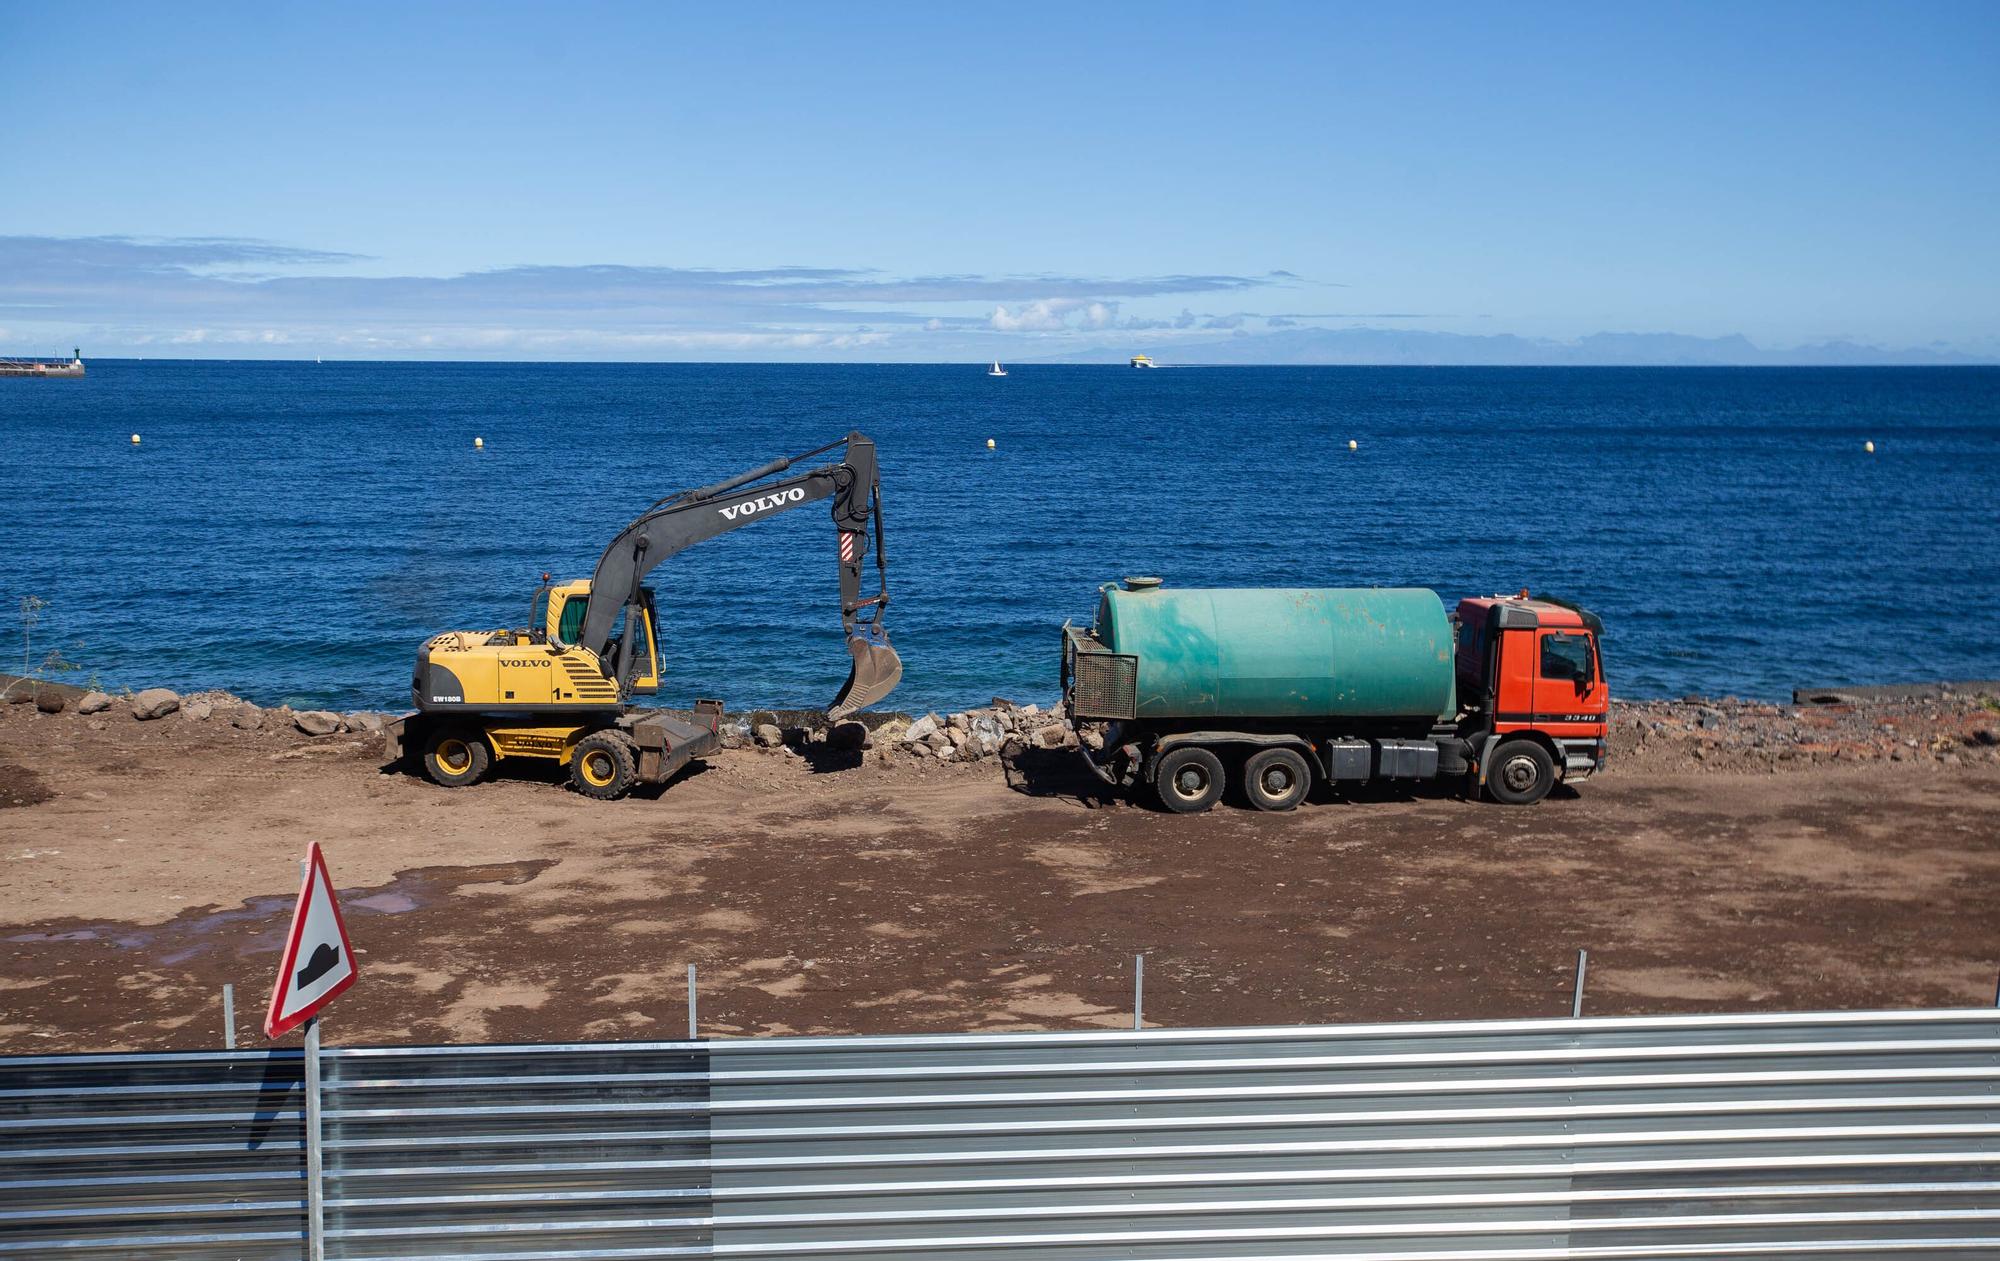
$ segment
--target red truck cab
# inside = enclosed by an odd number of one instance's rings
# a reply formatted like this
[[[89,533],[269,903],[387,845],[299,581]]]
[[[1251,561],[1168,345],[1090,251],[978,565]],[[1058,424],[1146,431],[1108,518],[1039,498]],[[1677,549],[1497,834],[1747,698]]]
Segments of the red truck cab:
[[[1525,590],[1518,595],[1466,598],[1458,603],[1455,663],[1462,720],[1460,733],[1471,744],[1478,784],[1498,800],[1537,799],[1555,782],[1582,779],[1601,769],[1606,755],[1608,696],[1599,653],[1600,620],[1585,610],[1545,597],[1531,598]]]

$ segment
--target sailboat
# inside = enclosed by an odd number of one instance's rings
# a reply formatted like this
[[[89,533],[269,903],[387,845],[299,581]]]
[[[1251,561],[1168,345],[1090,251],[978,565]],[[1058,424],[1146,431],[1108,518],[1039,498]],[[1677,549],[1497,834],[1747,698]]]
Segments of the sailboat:
[[[1008,375],[1007,371],[1000,363],[996,361],[991,366],[987,374],[988,376],[1000,377]]]

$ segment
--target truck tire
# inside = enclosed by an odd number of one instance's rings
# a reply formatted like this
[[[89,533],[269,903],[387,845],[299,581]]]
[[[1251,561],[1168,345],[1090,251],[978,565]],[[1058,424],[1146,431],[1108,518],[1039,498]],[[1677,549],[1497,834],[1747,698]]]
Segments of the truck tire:
[[[1512,805],[1528,805],[1539,801],[1551,791],[1555,781],[1555,771],[1552,757],[1540,743],[1528,739],[1514,739],[1503,742],[1494,750],[1486,785],[1487,792],[1497,802]]]
[[[432,733],[425,743],[422,761],[425,772],[432,781],[447,788],[470,786],[485,776],[491,764],[491,751],[484,737],[477,729],[466,726],[443,726]]]
[[[571,762],[571,782],[580,794],[599,800],[611,800],[624,796],[637,781],[637,751],[630,740],[619,732],[601,731],[586,737],[576,745]]]
[[[1182,746],[1169,751],[1160,758],[1155,778],[1155,787],[1162,804],[1171,812],[1186,814],[1200,813],[1211,809],[1221,797],[1225,784],[1225,774],[1222,764],[1215,754],[1204,748],[1193,746]]]
[[[1292,810],[1304,800],[1312,784],[1311,771],[1305,759],[1294,748],[1276,747],[1264,749],[1252,755],[1245,763],[1243,791],[1250,804],[1260,811],[1283,812]]]

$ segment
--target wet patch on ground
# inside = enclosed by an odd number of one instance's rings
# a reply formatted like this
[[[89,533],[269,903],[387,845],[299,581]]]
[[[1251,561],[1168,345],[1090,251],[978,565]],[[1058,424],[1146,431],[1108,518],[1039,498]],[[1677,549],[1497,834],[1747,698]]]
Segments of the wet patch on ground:
[[[0,809],[28,807],[41,804],[53,799],[55,794],[40,774],[26,767],[9,763],[0,763]]]

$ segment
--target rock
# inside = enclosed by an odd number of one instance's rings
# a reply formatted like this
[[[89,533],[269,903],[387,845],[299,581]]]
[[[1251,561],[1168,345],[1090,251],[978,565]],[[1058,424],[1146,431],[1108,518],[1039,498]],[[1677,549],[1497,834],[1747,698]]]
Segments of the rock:
[[[378,735],[382,733],[386,720],[385,715],[374,711],[357,711],[346,716],[345,721],[346,729],[351,732],[363,734]]]
[[[1039,728],[1036,734],[1036,740],[1044,748],[1059,748],[1064,745],[1066,737],[1070,734],[1067,728],[1059,723],[1052,723]]]
[[[77,703],[77,713],[85,715],[96,714],[109,708],[112,703],[112,697],[100,691],[89,691]]]
[[[991,698],[990,706],[993,710],[1003,712],[1018,708],[1015,703],[1007,699],[996,696]]]
[[[751,712],[748,718],[748,731],[754,737],[757,728],[764,726],[780,727],[780,722],[778,717],[773,711],[765,710]]]
[[[864,723],[850,720],[834,724],[827,734],[827,742],[830,747],[847,750],[865,750],[872,746],[872,740],[868,729]]]
[[[956,751],[956,755],[959,760],[967,762],[976,762],[986,753],[978,737],[968,736],[959,746]]]
[[[179,695],[171,690],[162,688],[154,688],[141,691],[131,698],[130,707],[133,717],[141,722],[160,718],[179,710],[181,702]]]
[[[37,690],[32,685],[5,692],[6,703],[15,704],[28,704],[33,703]]]
[[[1008,737],[1001,746],[1001,754],[1003,758],[1012,759],[1017,759],[1026,752],[1029,746],[1019,735]]]
[[[914,744],[926,743],[929,737],[936,733],[938,726],[936,715],[927,714],[913,721],[904,735],[904,742]]]
[[[947,721],[950,729],[963,732],[970,728],[970,718],[968,714],[961,712],[950,715]]]
[[[1018,713],[1024,717],[1031,718],[1039,715],[1041,711],[1038,705],[1032,703],[1025,706],[1018,707]]]
[[[34,699],[37,710],[41,713],[52,715],[61,713],[67,705],[64,697],[58,693],[48,690],[42,690],[37,692]]]
[[[943,732],[954,749],[961,748],[973,738],[968,730],[957,727],[953,727]]]
[[[753,737],[756,744],[763,748],[777,748],[783,745],[783,731],[774,723],[766,722],[753,725]]]
[[[934,729],[924,737],[922,743],[934,751],[947,754],[953,746],[947,736],[941,732]]]
[[[342,727],[342,720],[339,715],[330,711],[301,711],[294,716],[294,724],[298,730],[309,736],[324,736],[338,733]]]
[[[193,721],[207,721],[214,713],[214,706],[212,702],[202,699],[189,698],[183,701],[180,712],[183,719]]]
[[[256,705],[246,702],[238,706],[230,720],[233,726],[242,730],[260,730],[264,724],[263,711]]]

